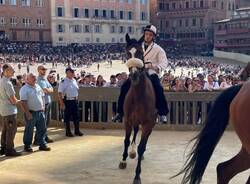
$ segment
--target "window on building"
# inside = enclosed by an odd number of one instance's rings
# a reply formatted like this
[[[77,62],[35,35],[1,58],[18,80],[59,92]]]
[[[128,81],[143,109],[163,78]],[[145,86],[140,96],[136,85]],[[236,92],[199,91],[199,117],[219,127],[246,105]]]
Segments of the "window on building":
[[[95,33],[101,33],[101,26],[99,25],[95,25]]]
[[[224,8],[224,2],[221,2],[221,10],[225,9]]]
[[[175,9],[176,7],[176,3],[172,3],[172,9]]]
[[[30,6],[30,0],[21,0],[21,5],[24,6]]]
[[[0,17],[0,24],[1,26],[5,25],[5,18],[4,17]]]
[[[193,1],[193,8],[197,8],[197,2],[195,1]]]
[[[30,31],[25,31],[25,39],[30,39]]]
[[[142,4],[146,4],[146,0],[140,0],[141,5]]]
[[[115,38],[112,38],[111,42],[113,43],[117,42],[115,40]]]
[[[88,36],[86,39],[85,37],[85,40],[88,44],[90,42],[90,38]]]
[[[115,11],[114,10],[110,10],[110,16],[113,20],[115,17]]]
[[[133,3],[133,0],[128,0],[128,3],[131,4]]]
[[[43,19],[39,18],[38,20],[37,18],[37,26],[39,27],[43,27],[44,25]]]
[[[217,2],[216,1],[212,1],[212,7],[215,8],[217,7]]]
[[[202,1],[200,1],[200,7],[203,8],[204,4],[204,2]]]
[[[110,33],[115,33],[116,31],[115,27],[116,26],[112,25],[110,27]]]
[[[12,17],[11,16],[10,21],[11,26],[16,26],[17,24],[17,18],[16,17]]]
[[[62,24],[58,24],[57,27],[57,31],[58,33],[62,33],[65,32],[65,26]]]
[[[169,26],[169,21],[166,21],[166,28],[170,27]]]
[[[164,10],[165,8],[164,7],[164,3],[162,2],[160,2],[158,6],[159,6],[159,10]]]
[[[36,0],[36,6],[39,7],[43,7],[44,5],[44,0]]]
[[[119,33],[124,33],[124,26],[119,26]]]
[[[124,19],[124,11],[120,11],[119,15],[120,14],[119,18],[120,16],[120,19]]]
[[[74,8],[73,11],[73,16],[74,18],[78,18],[79,16],[79,8]]]
[[[96,9],[94,11],[94,17],[99,17],[99,11],[100,10]]]
[[[190,8],[189,7],[189,2],[186,2],[186,9]]]
[[[0,0],[0,5],[5,5],[5,0]]]
[[[15,0],[9,0],[9,5],[17,5],[17,1]]]
[[[120,43],[123,43],[124,42],[124,38],[120,38]]]
[[[76,33],[81,33],[82,31],[82,26],[80,25],[73,25],[73,32]]]
[[[64,41],[63,40],[63,37],[59,37],[58,40],[60,42]]]
[[[186,19],[185,22],[185,26],[188,27],[189,25],[189,19]]]
[[[146,13],[145,12],[141,12],[141,20],[146,20]]]
[[[31,19],[29,18],[23,18],[23,23],[24,27],[29,27],[31,24]]]
[[[128,13],[128,20],[132,20],[133,19],[132,12],[130,10]]]
[[[90,33],[90,26],[89,25],[85,25],[84,28],[84,32],[86,33]]]
[[[169,10],[169,4],[167,2],[165,5],[166,10]]]
[[[192,26],[196,26],[196,19],[193,19],[192,22]]]
[[[182,27],[182,20],[180,18],[179,23],[179,27]]]
[[[103,18],[107,18],[107,10],[103,10],[102,13]]]
[[[89,18],[89,9],[84,9],[84,14],[85,18]]]
[[[59,17],[63,17],[64,15],[64,8],[62,7],[57,7],[57,16]]]
[[[200,27],[203,27],[204,23],[204,19],[201,18],[200,21]]]
[[[100,38],[96,38],[96,42],[99,43],[100,42]]]
[[[130,26],[128,28],[128,32],[129,34],[133,34],[134,33],[133,28],[134,27]]]

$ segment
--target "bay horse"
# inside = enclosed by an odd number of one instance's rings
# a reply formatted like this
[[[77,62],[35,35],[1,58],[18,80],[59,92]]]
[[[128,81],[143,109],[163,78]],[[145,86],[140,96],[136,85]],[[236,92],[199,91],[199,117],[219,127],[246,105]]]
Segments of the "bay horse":
[[[250,112],[250,82],[246,82],[244,83],[227,89],[220,94],[215,101],[210,111],[206,120],[205,125],[199,134],[191,141],[195,141],[195,142],[188,156],[183,168],[175,177],[179,175],[184,174],[181,184],[200,184],[206,168],[209,161],[213,153],[215,148],[223,134],[230,120],[242,144],[242,146],[238,154],[231,159],[225,162],[221,163],[217,165],[217,184],[228,184],[233,177],[239,173],[249,169],[250,167],[250,120],[249,116]],[[250,176],[246,183],[250,184]]]
[[[249,79],[250,75],[250,62],[248,62],[247,66],[244,68],[239,76],[242,82],[243,81],[247,81]]]
[[[129,69],[129,79],[131,83],[131,86],[126,96],[124,104],[124,118],[125,132],[124,149],[122,161],[120,162],[119,167],[121,169],[125,169],[127,165],[126,160],[128,156],[128,149],[130,145],[130,137],[133,129],[134,133],[133,139],[131,144],[132,150],[130,153],[130,158],[132,159],[136,157],[135,147],[136,145],[136,137],[139,130],[139,125],[141,125],[142,134],[141,135],[141,139],[137,150],[138,156],[138,161],[136,169],[136,174],[134,179],[133,184],[141,184],[141,180],[140,176],[141,172],[141,162],[143,158],[143,155],[146,149],[147,142],[152,130],[156,123],[157,113],[155,106],[156,101],[155,97],[155,93],[151,82],[147,75],[147,72],[145,68],[145,64],[143,61],[143,51],[142,47],[143,37],[138,41],[134,39],[130,39],[130,35],[126,34],[126,40],[127,44],[126,48],[127,58],[128,58],[127,65]]]

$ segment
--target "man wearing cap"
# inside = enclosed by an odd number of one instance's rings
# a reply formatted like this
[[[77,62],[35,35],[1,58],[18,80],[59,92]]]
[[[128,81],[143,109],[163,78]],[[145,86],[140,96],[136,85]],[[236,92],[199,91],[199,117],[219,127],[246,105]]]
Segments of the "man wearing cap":
[[[60,82],[58,90],[59,96],[59,101],[61,109],[64,110],[64,119],[66,132],[66,136],[69,137],[73,137],[73,135],[70,128],[70,121],[72,117],[74,124],[75,128],[75,132],[74,132],[76,136],[83,136],[83,134],[80,130],[79,124],[78,105],[78,93],[79,87],[76,80],[74,78],[74,70],[71,68],[67,68],[66,71],[66,78]]]
[[[167,122],[167,115],[169,111],[162,86],[161,85],[158,75],[161,71],[165,70],[168,64],[168,62],[165,51],[158,45],[154,42],[154,41],[156,34],[156,27],[152,25],[148,25],[144,30],[144,41],[142,44],[143,51],[144,53],[144,57],[145,67],[147,68],[149,76],[150,79],[154,88],[156,97],[156,107],[160,116],[160,122],[165,123]],[[126,80],[122,86],[121,89],[121,93],[118,100],[118,107],[117,111],[118,113],[113,119],[114,122],[118,120],[121,120],[123,116],[123,106],[125,99],[127,93],[130,87],[130,80]]]
[[[3,124],[3,128],[1,138],[1,148],[0,155],[13,156],[20,156],[21,154],[17,152],[14,148],[14,139],[16,134],[17,128],[16,116],[17,114],[17,108],[16,106],[19,101],[15,96],[15,91],[11,82],[10,79],[14,74],[14,69],[8,64],[6,64],[2,66],[3,76],[0,80],[0,110],[0,115],[2,116]]]
[[[42,89],[45,95],[44,99],[45,101],[45,112],[44,110],[45,117],[46,127],[48,127],[50,119],[51,105],[51,95],[53,92],[54,91],[52,86],[51,85],[46,79],[45,77],[47,69],[44,66],[40,65],[37,69],[39,75],[38,75],[37,79],[37,83]],[[46,131],[45,141],[48,143],[52,143],[53,141],[53,140],[49,138]],[[36,133],[34,144],[37,144],[37,135]]]

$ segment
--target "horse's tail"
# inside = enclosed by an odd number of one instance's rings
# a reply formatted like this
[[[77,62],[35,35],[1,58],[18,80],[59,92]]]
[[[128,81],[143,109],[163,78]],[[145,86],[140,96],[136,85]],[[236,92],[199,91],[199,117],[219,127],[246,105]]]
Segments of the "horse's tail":
[[[209,161],[213,153],[216,146],[223,134],[228,124],[229,120],[229,111],[231,102],[240,90],[242,86],[240,84],[239,86],[235,86],[228,89],[223,92],[219,95],[215,101],[213,106],[210,111],[206,120],[205,125],[201,132],[193,139],[190,141],[195,141],[194,145],[190,153],[187,157],[187,160],[185,164],[183,169],[176,176],[184,173],[184,176],[182,180],[182,184],[200,184],[203,175]]]

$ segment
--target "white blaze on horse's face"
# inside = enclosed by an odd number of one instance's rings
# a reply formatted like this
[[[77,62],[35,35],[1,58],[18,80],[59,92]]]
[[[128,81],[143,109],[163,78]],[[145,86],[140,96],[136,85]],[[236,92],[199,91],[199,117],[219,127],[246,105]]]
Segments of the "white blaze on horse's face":
[[[133,47],[133,48],[129,50],[130,54],[131,52],[132,58],[135,58],[135,54],[137,50],[137,49]]]
[[[131,70],[132,73],[135,73],[137,71],[137,67],[132,67]]]

